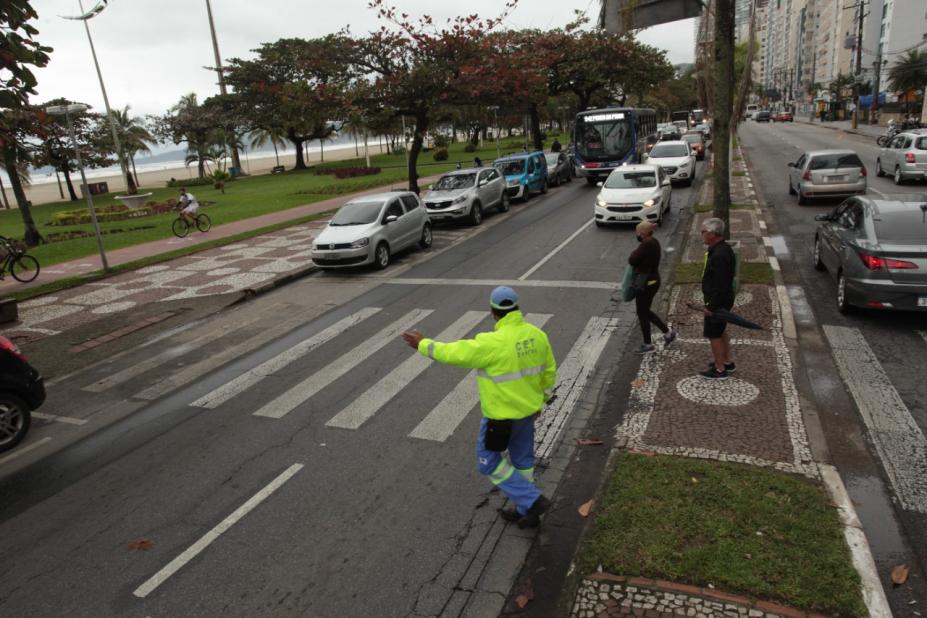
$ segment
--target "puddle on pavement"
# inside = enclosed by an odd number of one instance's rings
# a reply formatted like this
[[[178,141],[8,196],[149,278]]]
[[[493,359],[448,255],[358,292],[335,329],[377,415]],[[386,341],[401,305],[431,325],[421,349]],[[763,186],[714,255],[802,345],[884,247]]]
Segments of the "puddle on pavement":
[[[777,258],[783,258],[787,259],[791,257],[785,240],[782,235],[772,235],[770,239],[774,252]]]
[[[875,560],[878,564],[893,564],[904,559],[909,554],[902,540],[902,534],[886,493],[884,485],[880,479],[871,477],[846,476],[843,480],[864,530]]]

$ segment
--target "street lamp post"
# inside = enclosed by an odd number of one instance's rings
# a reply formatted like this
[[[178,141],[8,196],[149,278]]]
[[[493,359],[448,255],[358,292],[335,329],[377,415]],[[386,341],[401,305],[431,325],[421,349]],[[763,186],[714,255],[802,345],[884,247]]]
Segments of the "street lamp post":
[[[63,17],[66,19],[83,21],[93,59],[101,89],[107,116],[122,174],[127,188],[127,192],[131,194],[136,192],[134,182],[129,174],[124,154],[118,134],[115,122],[110,106],[89,28],[88,21],[100,13],[105,8],[107,0],[102,0],[89,11],[85,13],[82,4],[81,0],[77,0],[82,14],[75,17]]]
[[[90,189],[87,183],[82,159],[74,133],[70,113],[81,113],[87,110],[88,106],[81,104],[63,105],[46,107],[46,112],[52,115],[65,117],[71,143],[77,160],[81,178],[82,186],[87,201],[92,223],[100,253],[103,270],[109,270],[107,259]]]

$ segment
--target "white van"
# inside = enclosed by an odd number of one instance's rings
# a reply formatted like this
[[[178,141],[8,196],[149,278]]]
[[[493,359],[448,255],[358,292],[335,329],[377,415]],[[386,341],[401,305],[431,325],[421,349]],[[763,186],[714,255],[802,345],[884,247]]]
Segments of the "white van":
[[[755,104],[747,104],[745,114],[745,119],[754,119],[755,115],[759,110],[759,106]]]

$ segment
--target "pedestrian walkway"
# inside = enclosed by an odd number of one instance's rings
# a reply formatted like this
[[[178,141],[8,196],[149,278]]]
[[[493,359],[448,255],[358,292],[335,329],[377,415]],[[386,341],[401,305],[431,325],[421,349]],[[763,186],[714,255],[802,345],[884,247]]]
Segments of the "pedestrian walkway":
[[[852,126],[852,121],[850,120],[820,122],[816,120],[812,122],[807,119],[803,119],[796,116],[795,121],[802,124],[809,124],[825,128],[868,137],[875,139],[885,132],[885,128],[878,125],[872,125],[859,123],[855,130]]]

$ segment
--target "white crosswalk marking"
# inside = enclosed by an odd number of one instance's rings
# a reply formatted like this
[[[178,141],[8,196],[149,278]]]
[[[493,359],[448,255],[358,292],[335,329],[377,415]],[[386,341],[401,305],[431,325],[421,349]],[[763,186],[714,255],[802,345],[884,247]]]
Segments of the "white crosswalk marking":
[[[417,322],[431,314],[433,310],[415,309],[382,330],[371,338],[290,389],[255,412],[254,415],[272,418],[281,418],[309,399],[315,394],[389,343],[395,341],[400,333],[410,328]]]
[[[242,374],[230,382],[226,383],[193,402],[189,405],[210,409],[214,409],[243,392],[266,377],[275,373],[348,329],[380,311],[378,307],[367,307],[345,318],[252,369]]]
[[[536,424],[535,444],[536,458],[539,460],[548,458],[552,453],[558,438],[574,409],[612,333],[617,329],[618,319],[595,316],[591,318],[563,362],[558,369],[556,399],[544,409]]]
[[[927,440],[861,332],[855,328],[825,325],[824,330],[833,352],[841,377],[851,392],[896,494],[905,509],[927,513],[927,453]]]
[[[374,384],[326,423],[326,426],[347,429],[357,429],[370,418],[413,380],[431,365],[431,360],[414,351],[411,356]],[[455,340],[462,338],[488,315],[486,311],[468,311],[446,329],[433,338],[440,341]]]
[[[173,347],[167,349],[144,360],[130,365],[124,369],[86,386],[82,390],[93,392],[102,392],[136,377],[169,361],[182,356],[199,347],[216,339],[216,332],[209,332],[205,334]],[[239,328],[246,328],[264,316],[256,315],[252,319],[242,324]]]
[[[478,403],[479,394],[474,371],[470,371],[456,386],[413,430],[408,436],[416,438],[444,442],[450,437],[463,420]],[[525,319],[541,329],[551,317],[552,314],[528,314]]]

